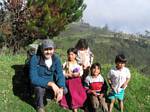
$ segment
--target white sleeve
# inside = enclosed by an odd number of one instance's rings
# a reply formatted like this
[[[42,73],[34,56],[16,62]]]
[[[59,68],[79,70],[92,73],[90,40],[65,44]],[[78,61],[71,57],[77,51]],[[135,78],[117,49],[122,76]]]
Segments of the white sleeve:
[[[94,59],[94,55],[90,50],[90,64],[92,65]]]
[[[101,81],[104,82],[104,78],[103,78],[102,74],[100,74],[101,78]]]
[[[89,85],[90,81],[89,76],[87,76],[84,82],[85,82],[84,85],[85,87],[89,88]]]
[[[110,79],[111,77],[111,69],[107,75],[107,78]]]
[[[79,64],[81,64],[81,60],[79,51],[78,50],[76,59]]]
[[[83,70],[82,66],[79,65],[80,71],[80,76],[84,75],[83,74]]]
[[[62,65],[63,69],[64,69],[66,65],[67,62],[66,62]]]
[[[65,73],[66,75],[66,66],[67,62],[65,62],[62,66],[63,70],[63,73],[65,77],[66,77]]]
[[[126,72],[126,76],[127,78],[131,78],[131,74],[129,69],[127,68]]]

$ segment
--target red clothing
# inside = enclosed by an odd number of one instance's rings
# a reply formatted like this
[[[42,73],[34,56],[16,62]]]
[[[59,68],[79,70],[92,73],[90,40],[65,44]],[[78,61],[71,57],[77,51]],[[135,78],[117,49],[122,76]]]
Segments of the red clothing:
[[[88,88],[87,92],[90,93],[91,93],[92,90],[95,90],[97,94],[99,94],[103,91],[105,91],[106,87],[105,89],[105,85],[103,77],[100,75],[96,76],[98,77],[87,76],[85,80],[85,84],[84,85],[87,90]]]
[[[90,89],[93,90],[101,91],[102,87],[104,83],[102,82],[93,82],[89,84]]]
[[[60,106],[71,109],[76,109],[82,107],[83,107],[83,105],[87,97],[86,94],[85,90],[82,85],[81,80],[80,78],[70,78],[72,79],[67,79],[66,82],[66,84],[68,88],[68,92],[67,94],[63,96],[62,100],[60,102]]]

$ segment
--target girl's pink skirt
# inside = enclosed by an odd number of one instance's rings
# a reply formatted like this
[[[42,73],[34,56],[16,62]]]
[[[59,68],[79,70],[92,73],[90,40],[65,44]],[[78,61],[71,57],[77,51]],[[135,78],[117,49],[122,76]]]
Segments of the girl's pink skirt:
[[[87,97],[86,94],[84,87],[82,86],[81,79],[79,78],[70,78],[72,79],[67,79],[66,81],[66,85],[68,89],[68,93],[67,94],[63,96],[62,100],[60,101],[60,105],[63,107],[71,109],[75,109],[78,108],[83,107],[83,105]]]

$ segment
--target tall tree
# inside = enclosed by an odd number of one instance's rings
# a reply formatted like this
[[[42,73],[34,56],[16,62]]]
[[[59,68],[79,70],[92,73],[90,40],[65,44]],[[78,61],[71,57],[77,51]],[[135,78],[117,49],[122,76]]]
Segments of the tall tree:
[[[66,25],[74,21],[75,21],[79,20],[82,16],[82,14],[86,6],[83,2],[83,0],[3,0],[4,5],[5,9],[4,9],[6,14],[4,18],[6,18],[7,18],[7,22],[6,19],[4,19],[5,23],[7,23],[9,27],[9,31],[11,31],[11,35],[5,39],[9,47],[13,48],[14,52],[15,52],[22,46],[24,46],[30,43],[39,38],[43,39],[44,38],[52,38],[57,35],[58,35],[60,31],[64,30]]]
[[[32,32],[34,31],[36,35],[35,36],[35,38],[39,38],[37,35],[42,35],[42,37],[47,38],[52,38],[56,35],[58,35],[61,30],[64,30],[65,26],[66,25],[74,21],[78,20],[82,17],[82,13],[86,7],[84,3],[83,5],[83,0],[28,0],[28,8],[29,8],[31,12],[31,16],[28,22],[28,25],[29,27]]]
[[[5,43],[6,43],[8,48],[12,48],[12,49],[15,54],[17,50],[19,50],[22,45],[24,45],[25,41],[26,39],[27,41],[27,35],[29,35],[29,33],[27,33],[26,26],[26,20],[27,20],[29,16],[26,16],[30,14],[27,14],[28,11],[26,7],[26,0],[3,0],[3,8],[4,6],[3,10],[5,14],[3,21],[1,21],[1,25],[3,30],[3,33],[9,35],[6,35],[4,41],[5,39]]]

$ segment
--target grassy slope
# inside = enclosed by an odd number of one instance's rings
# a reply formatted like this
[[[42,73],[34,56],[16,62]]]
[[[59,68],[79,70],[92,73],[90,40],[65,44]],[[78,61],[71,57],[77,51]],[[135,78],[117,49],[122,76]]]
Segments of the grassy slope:
[[[125,96],[125,101],[124,99],[125,107],[125,112],[149,112],[150,108],[150,82],[149,84],[150,78],[148,77],[146,77],[140,74],[139,73],[135,68],[131,67],[129,67],[131,72],[131,79],[127,88],[126,87]],[[109,69],[111,68],[110,65],[103,65],[103,73],[105,78],[106,76],[106,75]],[[117,106],[118,108],[118,105]]]
[[[24,98],[25,88],[24,79],[22,76],[22,66],[21,66],[24,62],[26,57],[24,55],[20,55],[12,56],[7,55],[5,56],[0,56],[0,109],[4,111],[2,112],[33,112],[35,111],[33,107],[30,104],[32,99]],[[132,78],[127,89],[126,88],[125,107],[126,111],[124,112],[149,112],[150,108],[150,82],[149,84],[150,79],[147,77],[143,76],[137,72],[134,68],[130,68],[131,70]],[[46,109],[50,112],[65,112],[65,110],[59,107],[55,102],[50,102],[46,107]],[[110,68],[110,65],[103,65],[103,74],[106,74],[103,76],[105,76]]]
[[[0,75],[1,73],[0,78],[0,107],[2,111],[3,109],[3,112],[22,112],[20,111],[24,110],[24,112],[28,112],[30,111],[32,112],[34,109],[26,103],[19,99],[19,97],[14,96],[13,89],[13,77],[15,76],[15,72],[13,68],[11,67],[14,65],[19,65],[24,63],[25,57],[26,56],[20,56],[22,55],[16,56],[10,56],[6,55],[8,56],[0,56]]]
[[[23,66],[22,65],[24,64],[26,57],[25,55],[15,55],[17,56],[8,55],[2,56],[1,54],[0,59],[0,110],[4,112],[35,112],[35,110],[32,105],[33,99],[28,97],[27,98],[26,92],[27,94],[26,85],[26,79],[24,75],[22,70]],[[65,110],[59,107],[58,104],[53,101],[52,102],[48,102],[48,105],[46,105],[46,110],[49,112],[68,112],[68,110]]]

